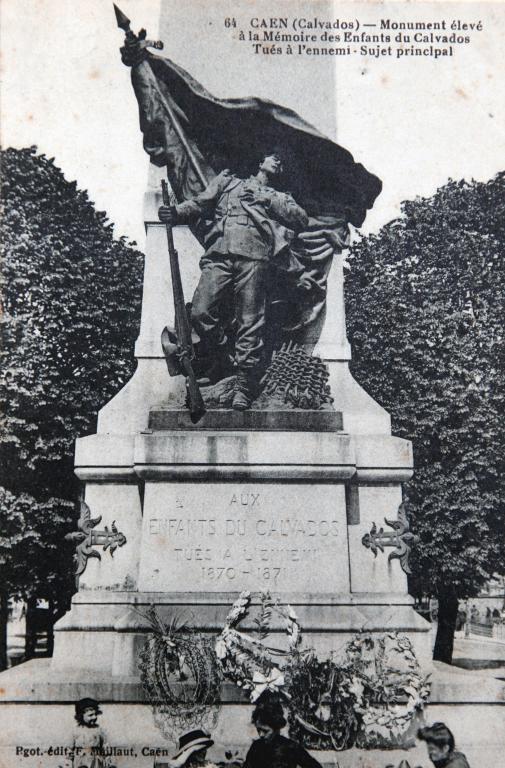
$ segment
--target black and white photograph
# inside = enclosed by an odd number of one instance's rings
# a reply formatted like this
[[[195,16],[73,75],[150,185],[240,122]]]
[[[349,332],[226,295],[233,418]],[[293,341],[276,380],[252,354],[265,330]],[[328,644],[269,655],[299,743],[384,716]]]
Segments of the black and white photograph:
[[[478,768],[505,763],[505,2],[430,0],[2,0],[0,6],[1,305],[0,390],[0,768]]]

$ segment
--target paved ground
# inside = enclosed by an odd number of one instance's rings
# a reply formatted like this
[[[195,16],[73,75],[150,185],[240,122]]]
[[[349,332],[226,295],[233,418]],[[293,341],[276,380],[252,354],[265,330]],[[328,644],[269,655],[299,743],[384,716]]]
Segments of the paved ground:
[[[497,641],[491,639],[476,637],[465,638],[456,636],[454,648],[453,665],[470,670],[479,670],[482,674],[486,669],[494,677],[505,679],[505,642]]]

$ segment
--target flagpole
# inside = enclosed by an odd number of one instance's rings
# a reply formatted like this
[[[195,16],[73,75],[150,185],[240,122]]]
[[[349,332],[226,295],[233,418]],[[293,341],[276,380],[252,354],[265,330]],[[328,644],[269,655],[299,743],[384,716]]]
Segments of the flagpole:
[[[170,119],[175,132],[183,148],[186,153],[195,173],[203,187],[207,186],[208,182],[199,162],[192,149],[186,137],[178,119],[171,105],[159,88],[154,74],[150,65],[147,61],[142,61],[137,66],[143,70],[148,80],[152,83],[156,90],[160,101],[167,113]],[[137,39],[130,27],[130,21],[120,9],[113,3],[118,26],[125,32],[127,38],[132,39]]]
[[[208,182],[194,153],[187,139],[176,115],[168,100],[166,99],[157,86],[155,76],[148,61],[143,61],[139,66],[145,69],[146,73],[151,81],[156,84],[159,99],[162,105],[168,114],[175,132],[179,139],[197,176],[203,187],[207,186]]]
[[[176,334],[175,351],[171,346],[171,336],[168,328],[163,329],[161,342],[170,375],[184,374],[186,380],[188,404],[191,421],[196,424],[205,414],[205,406],[192,364],[194,356],[191,334],[191,328],[185,305],[178,258],[174,243],[171,223],[166,225],[167,241],[172,279],[172,287],[174,299]],[[155,75],[149,63],[143,59],[137,66],[143,71],[145,79],[153,86],[168,116],[186,154],[202,186],[207,187],[206,178],[171,105],[161,92],[158,86]],[[145,30],[141,31],[137,37],[130,29],[130,21],[114,3],[114,8],[118,26],[124,30],[127,40],[142,42],[145,38]],[[166,182],[162,182],[163,201],[166,206],[170,204]],[[156,47],[162,47],[162,43],[156,43]],[[174,351],[177,362],[174,361]]]

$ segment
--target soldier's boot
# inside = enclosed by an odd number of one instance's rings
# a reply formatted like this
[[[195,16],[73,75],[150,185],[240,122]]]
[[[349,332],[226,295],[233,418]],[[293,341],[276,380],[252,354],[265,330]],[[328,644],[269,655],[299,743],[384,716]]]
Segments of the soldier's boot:
[[[232,404],[232,408],[235,410],[241,411],[249,409],[256,395],[256,377],[249,371],[239,369],[236,379],[235,388]]]
[[[223,356],[216,359],[213,362],[209,367],[206,375],[208,380],[212,384],[217,383],[223,379],[234,375],[236,370],[232,356]]]
[[[223,379],[231,376],[236,373],[236,367],[234,359],[228,349],[228,343],[226,340],[217,346],[212,357],[203,360],[203,370],[198,380],[201,387],[209,384],[215,384]]]

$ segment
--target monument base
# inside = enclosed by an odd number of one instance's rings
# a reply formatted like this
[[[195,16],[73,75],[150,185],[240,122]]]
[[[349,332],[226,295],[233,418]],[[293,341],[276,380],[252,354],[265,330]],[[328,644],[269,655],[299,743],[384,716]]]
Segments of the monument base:
[[[228,411],[228,429],[217,428],[211,423],[195,429],[180,411],[158,407],[151,408],[151,423],[159,427],[128,436],[102,434],[78,440],[76,455],[77,475],[86,482],[86,501],[90,511],[100,541],[114,528],[125,540],[110,558],[108,551],[87,561],[71,611],[55,625],[54,669],[78,666],[109,677],[138,677],[138,654],[150,628],[144,614],[153,603],[163,619],[181,614],[196,631],[216,635],[224,628],[226,616],[238,594],[245,590],[253,594],[253,608],[260,592],[267,591],[282,604],[291,604],[298,617],[305,647],[313,647],[322,658],[342,648],[357,632],[400,632],[409,636],[421,666],[431,666],[431,643],[428,623],[415,612],[408,591],[403,557],[409,549],[400,532],[384,537],[384,546],[393,548],[389,555],[369,548],[370,538],[379,534],[385,519],[396,522],[401,501],[401,483],[411,475],[411,444],[391,436],[351,435],[341,432],[338,412],[284,412],[289,423],[269,425],[267,412],[263,412],[263,429],[240,428],[247,415]],[[315,419],[322,419],[327,429],[301,431]],[[163,429],[169,419],[186,420],[178,429]],[[240,628],[249,632],[253,625],[244,621]],[[280,623],[271,630],[279,634],[285,632]]]
[[[100,700],[103,712],[100,723],[107,735],[108,744],[115,749],[114,757],[117,768],[152,768],[156,765],[161,767],[175,751],[176,733],[171,744],[156,727],[152,710],[138,681],[125,675],[113,678],[97,674],[96,670],[74,669],[59,670],[50,659],[39,659],[17,666],[2,674],[0,764],[4,768],[59,768],[75,724],[73,703],[86,695]],[[441,720],[450,723],[459,749],[465,753],[471,765],[500,765],[505,747],[505,685],[503,681],[436,663],[434,667],[431,699],[423,715],[426,722]],[[243,699],[235,686],[225,685],[223,689],[223,702],[213,733],[215,744],[208,756],[215,761],[224,760],[225,751],[237,752],[242,758],[256,733],[251,723],[252,706]],[[430,765],[424,745],[417,745],[413,749],[375,750],[351,749],[339,752],[314,752],[317,759],[325,766],[334,766],[337,762],[340,768],[384,768],[389,765],[397,767],[402,759],[408,760],[410,765],[426,768]],[[418,723],[413,723],[412,730],[417,728]]]
[[[53,669],[59,672],[67,668],[84,667],[108,678],[123,677],[139,680],[139,654],[152,627],[147,617],[148,608],[154,605],[160,618],[168,623],[175,616],[184,618],[195,631],[216,637],[225,626],[225,619],[238,594],[229,592],[198,593],[118,592],[106,594],[81,592],[74,597],[71,611],[58,622],[54,655],[52,661]],[[287,593],[282,596],[282,604],[289,603],[295,611],[302,629],[302,647],[313,647],[321,658],[342,650],[357,633],[364,632],[380,635],[386,632],[401,632],[409,637],[420,664],[428,671],[431,667],[431,636],[425,621],[412,607],[413,599],[409,596],[393,598],[389,595],[367,594],[338,594],[332,595]],[[260,601],[259,595],[252,595],[251,614],[240,625],[240,630],[247,633],[255,629],[254,621]],[[281,645],[285,635],[284,622],[274,616],[270,625],[272,635]]]

